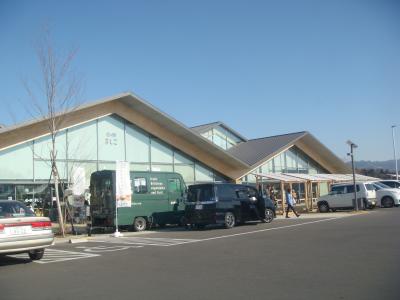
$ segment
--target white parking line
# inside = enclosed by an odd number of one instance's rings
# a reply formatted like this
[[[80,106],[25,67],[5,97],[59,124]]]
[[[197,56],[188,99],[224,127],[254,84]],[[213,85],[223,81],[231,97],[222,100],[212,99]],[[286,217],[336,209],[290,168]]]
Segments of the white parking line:
[[[337,217],[326,219],[307,222],[302,223],[283,226],[271,228],[263,229],[247,232],[233,234],[227,235],[208,238],[183,242],[182,242],[176,245],[193,243],[202,242],[219,239],[228,238],[238,236],[253,234],[263,232],[277,230],[294,227],[304,226],[305,225],[317,223],[330,221],[339,219],[347,217],[348,216],[340,216],[342,217]],[[175,246],[173,245],[168,245],[171,246]]]
[[[167,246],[171,246],[198,241],[199,240],[191,239],[184,239],[162,238],[151,238],[131,237],[122,237],[122,238],[110,240],[93,240],[88,242],[99,243],[103,243],[120,244],[129,245],[152,246],[160,246],[164,247]]]
[[[140,248],[144,246],[99,246],[91,247],[81,246],[79,247],[75,247],[78,249],[82,249],[86,252],[97,253],[112,252],[125,250],[133,248]]]
[[[40,260],[34,260],[33,262],[41,264],[60,262],[72,260],[82,259],[100,256],[99,254],[95,254],[69,251],[54,249],[48,248],[50,249],[46,249],[43,258]],[[22,258],[27,259],[29,255],[25,254],[17,254],[10,257],[18,258]]]

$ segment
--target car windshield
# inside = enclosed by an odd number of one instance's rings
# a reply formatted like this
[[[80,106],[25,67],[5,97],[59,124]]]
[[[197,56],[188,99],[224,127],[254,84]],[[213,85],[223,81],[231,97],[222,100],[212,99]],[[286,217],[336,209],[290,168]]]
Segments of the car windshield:
[[[9,218],[26,217],[35,216],[35,214],[27,207],[23,204],[19,202],[15,201],[0,201],[0,219],[3,218]]]
[[[213,186],[211,185],[203,185],[199,186],[190,186],[188,191],[187,200],[189,202],[198,202],[211,201],[214,199]]]
[[[390,187],[380,182],[374,182],[374,185],[379,187],[382,188],[387,188],[385,189],[389,188],[390,188]]]

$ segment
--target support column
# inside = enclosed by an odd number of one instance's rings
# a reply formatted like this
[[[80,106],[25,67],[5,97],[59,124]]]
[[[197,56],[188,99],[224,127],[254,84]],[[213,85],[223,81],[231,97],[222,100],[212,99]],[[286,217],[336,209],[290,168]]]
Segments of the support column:
[[[285,213],[285,194],[284,185],[283,181],[280,181],[281,195],[281,201],[282,211],[282,215],[286,214]]]

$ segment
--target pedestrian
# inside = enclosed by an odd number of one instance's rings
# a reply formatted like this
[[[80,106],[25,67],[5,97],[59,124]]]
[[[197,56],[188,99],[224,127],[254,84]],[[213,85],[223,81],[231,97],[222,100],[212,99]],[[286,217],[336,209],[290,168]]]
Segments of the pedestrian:
[[[275,207],[277,207],[277,203],[278,204],[276,199],[274,190],[272,186],[270,186],[269,189],[269,196],[273,203],[274,203]]]
[[[299,217],[301,215],[297,213],[294,208],[294,200],[293,198],[291,189],[289,188],[286,193],[286,202],[287,206],[286,213],[286,218],[289,218],[288,214],[290,209],[293,211],[296,216],[297,217]]]

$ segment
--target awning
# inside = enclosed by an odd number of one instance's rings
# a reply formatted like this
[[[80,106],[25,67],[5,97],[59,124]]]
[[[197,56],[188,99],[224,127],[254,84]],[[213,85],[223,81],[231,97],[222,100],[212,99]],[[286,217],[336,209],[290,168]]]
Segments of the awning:
[[[266,174],[260,173],[253,173],[254,176],[272,180],[277,181],[291,183],[303,183],[307,181],[307,180],[290,176],[286,174],[278,173],[270,173]]]
[[[266,173],[268,174],[260,173],[253,173],[253,175],[269,180],[279,181],[283,182],[292,183],[300,183],[309,181],[316,182],[352,182],[353,178],[353,174],[313,174],[291,173]],[[380,179],[368,176],[356,174],[356,181],[377,181]]]

